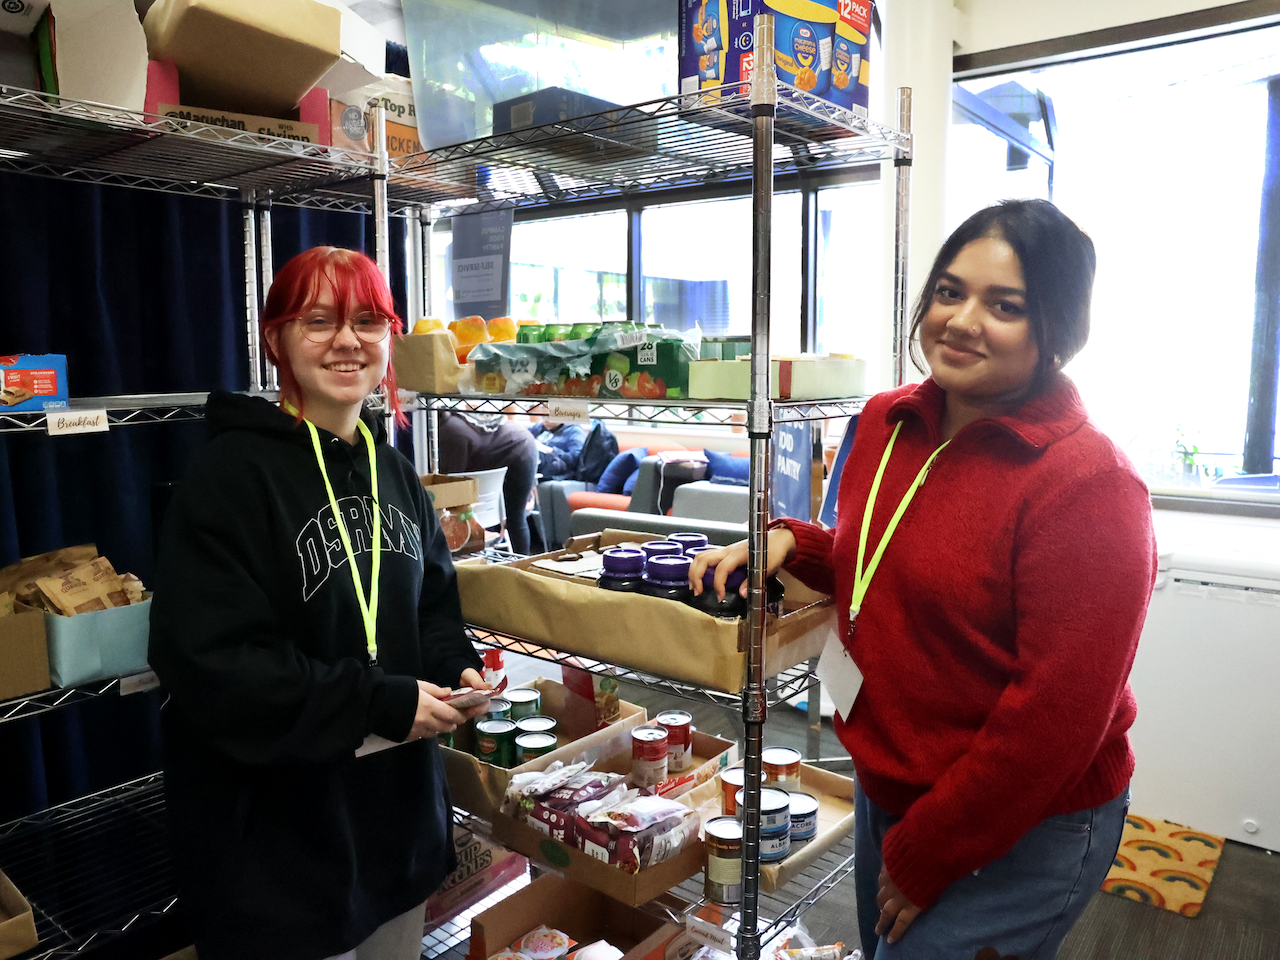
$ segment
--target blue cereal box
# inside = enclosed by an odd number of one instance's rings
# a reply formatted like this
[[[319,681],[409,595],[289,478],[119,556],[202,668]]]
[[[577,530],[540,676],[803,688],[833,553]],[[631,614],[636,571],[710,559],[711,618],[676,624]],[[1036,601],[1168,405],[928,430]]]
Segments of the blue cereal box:
[[[726,84],[749,82],[755,60],[753,28],[756,14],[767,13],[774,15],[774,61],[779,80],[864,118],[867,114],[872,0],[680,0],[678,33],[680,93],[684,94]]]
[[[68,398],[66,379],[66,355],[17,355],[13,356],[0,356],[0,409],[8,411],[43,410],[45,402],[64,401]]]

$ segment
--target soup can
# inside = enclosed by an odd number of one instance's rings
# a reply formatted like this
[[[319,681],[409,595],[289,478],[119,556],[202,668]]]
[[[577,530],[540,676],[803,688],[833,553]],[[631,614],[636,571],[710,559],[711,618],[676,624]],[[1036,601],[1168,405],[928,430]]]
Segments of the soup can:
[[[737,811],[736,795],[743,789],[745,780],[745,767],[732,767],[720,771],[722,791],[722,812],[727,815],[735,815]]]
[[[766,787],[761,790],[760,828],[762,836],[766,833],[776,833],[785,827],[789,833],[791,822],[789,796],[785,791]],[[736,815],[741,816],[745,792],[745,788],[737,791],[735,798],[737,808]]]
[[[556,718],[544,715],[536,715],[523,717],[515,721],[519,733],[543,733],[556,734],[558,726]]]
[[[678,773],[687,770],[693,763],[692,740],[692,717],[688,712],[677,710],[667,710],[658,714],[655,719],[656,724],[666,729],[668,734],[668,771]]]
[[[437,736],[437,742],[438,746],[454,748],[454,731],[441,731]]]
[[[504,698],[510,702],[510,714],[508,718],[514,721],[541,714],[541,696],[539,691],[533,688],[523,688],[509,689],[504,693]]]
[[[491,697],[488,702],[488,709],[485,715],[485,719],[497,719],[510,720],[512,705],[510,701],[504,697]]]
[[[802,841],[812,839],[816,834],[817,830],[819,802],[815,797],[805,793],[796,792],[789,795],[791,834],[792,841]]]
[[[720,816],[709,820],[705,826],[705,844],[707,852],[704,893],[708,901],[719,904],[736,905],[742,900],[742,846],[743,824],[733,816]]]
[[[476,756],[481,760],[500,767],[509,767],[513,765],[514,755],[514,743],[516,727],[513,721],[502,719],[485,719],[477,722],[475,726],[476,734]]]
[[[632,781],[636,786],[648,788],[654,787],[666,778],[668,766],[668,734],[665,728],[655,725],[643,725],[632,729]]]
[[[514,739],[516,761],[516,765],[522,764],[537,757],[542,756],[555,750],[557,745],[557,740],[554,734],[534,732],[535,733],[517,733]]]
[[[763,780],[765,784],[783,789],[798,789],[800,785],[800,775],[801,755],[799,751],[789,747],[767,747],[762,752],[762,760]]]
[[[483,667],[482,675],[485,682],[496,688],[505,675],[504,660],[504,651],[500,648],[486,648],[481,652]]]
[[[783,830],[766,832],[762,829],[760,835],[760,862],[765,863],[771,863],[780,861],[786,858],[790,852],[791,842],[790,826],[789,822]]]

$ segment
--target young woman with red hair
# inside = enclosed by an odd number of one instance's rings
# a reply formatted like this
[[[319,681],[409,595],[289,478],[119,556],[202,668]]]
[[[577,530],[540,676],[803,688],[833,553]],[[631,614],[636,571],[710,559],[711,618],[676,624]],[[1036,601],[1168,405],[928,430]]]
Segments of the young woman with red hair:
[[[277,275],[260,322],[267,355],[280,372],[280,402],[219,391],[210,395],[206,414],[216,436],[197,458],[166,516],[151,623],[150,662],[170,696],[163,713],[166,795],[182,897],[201,960],[323,960],[408,960],[419,957],[425,899],[455,867],[449,796],[435,737],[486,708],[460,712],[439,699],[456,686],[484,687],[480,660],[465,635],[450,552],[412,465],[386,443],[381,418],[363,409],[366,398],[381,384],[395,408],[390,335],[400,327],[386,283],[370,258],[353,251],[318,246],[291,259]]]

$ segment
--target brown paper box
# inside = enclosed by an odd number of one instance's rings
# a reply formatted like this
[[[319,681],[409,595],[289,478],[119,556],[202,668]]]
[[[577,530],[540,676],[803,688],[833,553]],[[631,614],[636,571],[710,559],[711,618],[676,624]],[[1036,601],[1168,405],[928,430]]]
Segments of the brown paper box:
[[[540,677],[531,684],[541,692],[543,713],[557,718],[562,725],[557,732],[559,743],[558,750],[513,768],[503,768],[485,762],[465,751],[466,728],[460,728],[457,735],[460,749],[442,748],[452,803],[488,821],[495,817],[512,775],[521,772],[543,770],[556,760],[571,763],[584,755],[594,761],[604,753],[618,752],[611,744],[618,738],[624,738],[629,749],[629,729],[645,722],[648,717],[644,708],[620,700],[620,720],[601,731],[569,729],[563,714],[565,694],[562,684]]]
[[[644,960],[675,934],[678,929],[653,916],[611,900],[597,891],[565,878],[547,874],[472,919],[468,960],[482,960],[504,949],[541,924],[556,929],[578,941],[580,947],[602,938],[625,952],[623,960]]]
[[[458,582],[464,616],[470,623],[553,648],[730,693],[739,693],[745,684],[746,622],[713,618],[682,603],[640,595],[602,590],[592,581],[561,575],[532,566],[536,560],[553,557],[567,551],[558,551],[509,563],[458,567]],[[766,628],[765,676],[771,676],[820,654],[826,641],[836,630],[836,609],[828,597],[776,618],[769,616]],[[652,538],[647,534],[608,530],[600,534],[575,538],[565,546],[569,552]],[[788,604],[797,592],[788,587]]]
[[[0,701],[50,688],[50,679],[46,635],[43,611],[15,601],[15,614],[0,617]]]
[[[398,388],[429,393],[450,394],[458,392],[459,381],[463,368],[459,363],[451,339],[446,331],[432,331],[425,334],[411,334],[394,337],[393,360]]]
[[[794,879],[824,853],[839,844],[852,831],[854,823],[854,781],[850,778],[802,763],[800,791],[814,796],[819,802],[817,833],[813,839],[793,847],[793,852],[777,864],[760,864],[760,890],[771,894]]]
[[[527,871],[529,863],[525,857],[488,842],[479,835],[456,824],[453,829],[453,842],[459,866],[427,900],[425,915],[428,926],[438,925],[462,912]]]
[[[157,107],[158,114],[169,119],[192,122],[225,129],[232,135],[241,132],[247,132],[316,144],[320,144],[320,130],[317,125],[288,119],[282,119],[197,107],[167,104],[162,104]]]
[[[477,481],[472,478],[440,474],[429,474],[419,478],[434,508],[438,511],[468,505],[476,502],[479,496]]]
[[[0,960],[6,960],[37,946],[38,940],[32,909],[27,901],[4,873],[0,870]]]

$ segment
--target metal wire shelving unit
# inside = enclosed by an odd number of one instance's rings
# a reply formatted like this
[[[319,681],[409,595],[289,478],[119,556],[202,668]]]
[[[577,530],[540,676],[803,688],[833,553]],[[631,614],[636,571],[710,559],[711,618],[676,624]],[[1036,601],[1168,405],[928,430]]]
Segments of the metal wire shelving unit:
[[[10,721],[25,719],[65,707],[106,696],[124,696],[152,689],[159,684],[154,673],[148,670],[122,677],[111,677],[67,688],[54,688],[6,700],[0,702],[0,724]]]
[[[69,960],[85,950],[119,938],[135,928],[168,914],[177,903],[177,888],[170,861],[161,774],[155,773],[0,826],[0,864],[32,905],[40,945],[20,956],[21,960]]]

